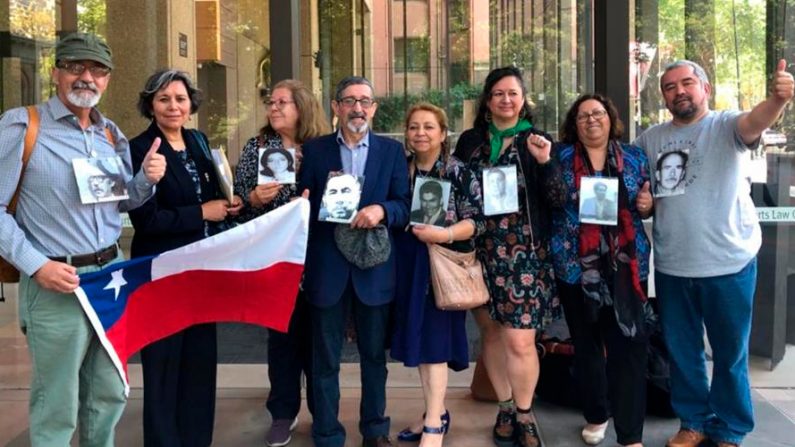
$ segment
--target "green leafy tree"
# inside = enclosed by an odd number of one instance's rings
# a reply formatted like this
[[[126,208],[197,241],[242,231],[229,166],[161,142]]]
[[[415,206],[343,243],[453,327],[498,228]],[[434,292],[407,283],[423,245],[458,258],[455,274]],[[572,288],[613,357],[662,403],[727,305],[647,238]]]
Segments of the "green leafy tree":
[[[106,0],[79,0],[77,5],[78,13],[78,29],[83,32],[88,32],[104,37],[106,36]]]

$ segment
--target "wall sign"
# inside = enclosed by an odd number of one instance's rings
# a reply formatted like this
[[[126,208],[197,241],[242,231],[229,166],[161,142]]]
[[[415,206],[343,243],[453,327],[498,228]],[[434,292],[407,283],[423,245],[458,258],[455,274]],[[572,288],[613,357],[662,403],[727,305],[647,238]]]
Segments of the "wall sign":
[[[760,222],[776,223],[795,222],[795,207],[758,207],[756,208]]]
[[[188,38],[187,34],[179,33],[179,55],[182,57],[188,57]]]

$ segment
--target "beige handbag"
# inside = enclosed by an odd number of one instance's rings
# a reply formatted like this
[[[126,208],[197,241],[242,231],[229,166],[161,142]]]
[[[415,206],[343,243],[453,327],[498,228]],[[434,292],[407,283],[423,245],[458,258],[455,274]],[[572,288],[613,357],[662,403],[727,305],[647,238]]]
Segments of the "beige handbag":
[[[431,280],[437,308],[444,310],[462,310],[471,309],[485,304],[489,299],[489,294],[483,276],[483,269],[481,263],[477,260],[475,251],[464,253],[454,251],[443,247],[437,244],[428,244],[431,275]]]

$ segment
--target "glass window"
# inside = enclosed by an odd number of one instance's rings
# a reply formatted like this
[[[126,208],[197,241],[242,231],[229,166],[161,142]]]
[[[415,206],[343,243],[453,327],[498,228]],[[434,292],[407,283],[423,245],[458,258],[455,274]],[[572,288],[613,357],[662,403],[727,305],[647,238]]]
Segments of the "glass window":
[[[412,38],[395,38],[394,43],[394,70],[400,72],[415,72],[424,73],[428,71],[429,45],[429,39],[426,37],[414,37]]]
[[[769,95],[771,76],[779,59],[784,58],[789,62],[788,70],[792,71],[795,42],[794,13],[790,2],[767,0],[722,1],[708,0],[640,0],[636,2],[636,42],[632,42],[630,56],[632,69],[630,96],[635,106],[633,119],[638,133],[651,126],[671,119],[660,92],[659,82],[666,65],[679,59],[688,59],[697,62],[705,69],[711,85],[710,108],[714,110],[734,110],[749,111]],[[772,359],[773,366],[783,357],[786,325],[773,322],[786,312],[788,295],[790,314],[794,313],[795,245],[795,165],[795,117],[786,110],[782,117],[761,135],[760,145],[749,152],[746,164],[748,177],[751,182],[751,193],[762,227],[762,247],[758,255],[759,267],[751,344],[751,352]]]

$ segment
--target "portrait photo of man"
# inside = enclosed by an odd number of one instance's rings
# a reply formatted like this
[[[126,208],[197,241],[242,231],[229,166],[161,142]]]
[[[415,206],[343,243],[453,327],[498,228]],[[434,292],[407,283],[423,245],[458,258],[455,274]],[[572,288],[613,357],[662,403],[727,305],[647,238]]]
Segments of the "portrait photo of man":
[[[319,220],[324,221],[342,223],[350,223],[355,216],[359,204],[361,193],[361,186],[363,182],[363,178],[358,178],[349,174],[335,175],[335,173],[331,173],[328,180],[322,200],[321,207],[319,211]]]
[[[511,165],[484,169],[483,174],[484,202],[484,215],[493,215],[504,214],[518,211],[517,178],[516,166]]]
[[[410,217],[410,224],[420,224],[444,227],[447,208],[450,192],[450,182],[434,179],[429,179],[417,177],[415,186]]]
[[[680,195],[685,193],[685,179],[687,171],[687,164],[689,157],[689,150],[683,149],[663,153],[659,155],[656,164],[656,173],[655,171],[656,182],[654,194],[657,197],[662,197]]]
[[[604,225],[617,225],[618,206],[616,200],[618,188],[618,180],[615,178],[606,178],[584,177],[581,178],[580,193],[580,222]]]
[[[129,197],[121,173],[121,160],[117,156],[107,158],[89,158],[72,160],[82,204],[87,204],[123,200]]]

